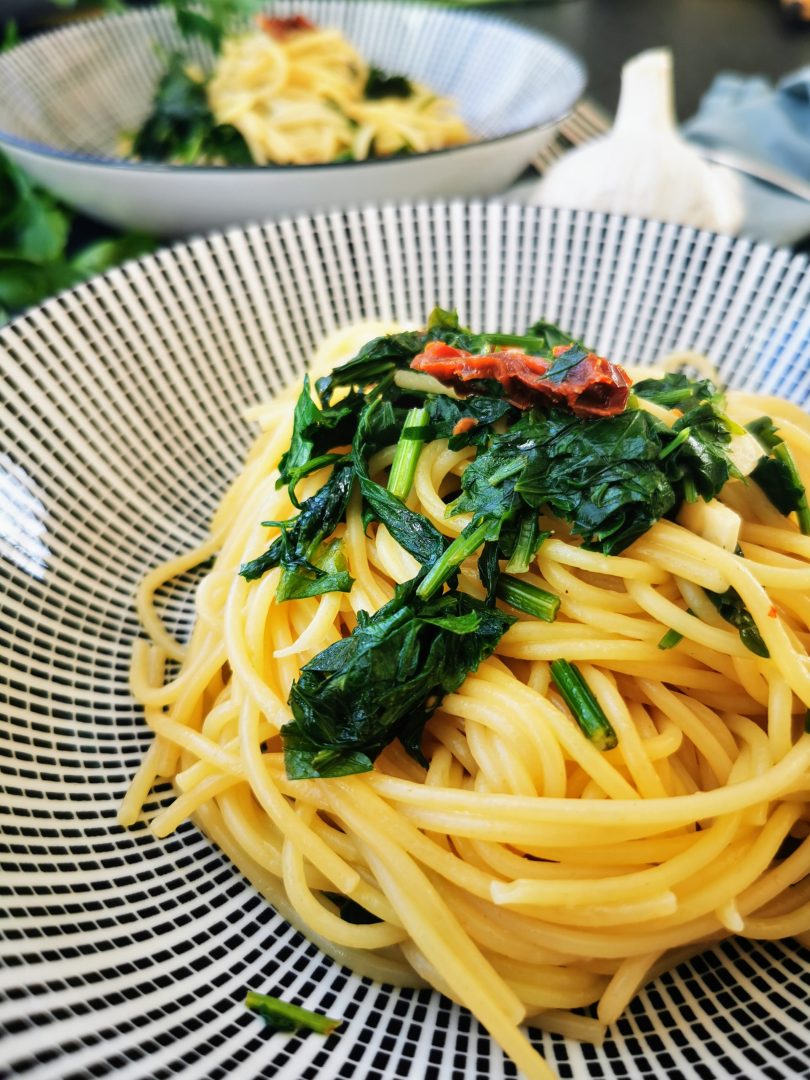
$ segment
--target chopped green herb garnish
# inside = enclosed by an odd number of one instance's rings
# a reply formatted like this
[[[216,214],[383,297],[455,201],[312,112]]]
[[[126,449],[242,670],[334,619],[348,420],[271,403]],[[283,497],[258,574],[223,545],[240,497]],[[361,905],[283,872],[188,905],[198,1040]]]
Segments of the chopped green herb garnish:
[[[564,659],[551,661],[550,666],[553,680],[580,727],[589,740],[600,750],[614,749],[618,742],[616,735],[608,719],[578,668]]]
[[[761,458],[750,475],[781,514],[787,515],[795,511],[801,532],[810,536],[810,510],[806,491],[793,455],[770,417],[764,416],[748,423],[746,427],[768,453]]]
[[[770,654],[753,618],[737,592],[732,587],[722,593],[718,593],[705,589],[705,593],[715,607],[722,618],[737,629],[742,643],[754,654],[763,658],[768,658]]]
[[[429,417],[427,409],[423,407],[410,410],[405,420],[405,426],[397,445],[388,480],[388,491],[403,502],[409,495],[413,482],[419,457],[424,443]]]
[[[282,731],[286,770],[291,778],[338,776],[371,769],[378,754],[395,738],[422,764],[423,727],[443,698],[486,658],[514,619],[495,606],[497,599],[540,620],[554,620],[560,598],[514,576],[527,572],[546,534],[538,526],[541,512],[565,520],[587,547],[608,554],[619,553],[663,516],[674,516],[684,501],[713,498],[736,471],[728,452],[733,427],[721,410],[723,399],[711,384],[673,376],[639,383],[640,397],[676,403],[682,413],[671,428],[640,407],[606,417],[577,416],[563,406],[549,403],[522,410],[505,398],[502,384],[486,377],[464,384],[465,396],[452,397],[398,376],[433,341],[482,356],[505,344],[546,359],[562,378],[586,347],[549,323],[536,323],[526,335],[477,334],[461,326],[456,313],[434,309],[425,328],[378,337],[364,345],[354,357],[317,381],[315,398],[307,379],[296,404],[292,440],[280,464],[279,485],[287,484],[294,501],[297,481],[319,469],[329,470],[321,489],[305,500],[264,554],[241,567],[249,581],[281,565],[278,600],[352,588],[336,527],[345,521],[351,491],[359,492],[364,525],[380,522],[421,567],[413,580],[398,588],[394,600],[372,615],[361,613],[354,631],[306,663],[289,694],[293,719]],[[423,443],[446,437],[451,448],[469,447],[474,455],[459,479],[459,491],[446,494],[446,515],[469,514],[470,521],[452,542],[424,515],[405,505]],[[574,665],[556,661],[555,681],[589,737],[604,749],[615,744],[615,733]],[[724,593],[720,609],[738,627],[749,648],[756,645],[756,628],[744,608]],[[486,600],[479,602],[456,588],[462,563],[475,557]],[[396,446],[387,488],[372,479],[368,465],[375,453]],[[662,639],[661,649],[677,643],[672,631]]]
[[[662,637],[656,646],[661,650],[668,650],[674,647],[683,640],[683,634],[671,628]]]
[[[300,1029],[307,1029],[326,1036],[333,1033],[343,1022],[286,1002],[276,997],[248,990],[246,994],[245,1003],[246,1008],[260,1015],[277,1031],[294,1031]]]
[[[669,629],[659,641],[657,647],[662,650],[667,650],[673,648],[683,640],[684,635],[673,629]],[[694,616],[694,612],[691,608],[687,608],[685,613]]]
[[[199,82],[188,73],[186,59],[179,53],[173,53],[169,58],[167,69],[158,85],[151,112],[138,131],[133,141],[132,154],[143,161],[167,162],[188,165],[204,162],[237,166],[252,165],[253,160],[246,142],[240,132],[230,124],[217,124],[209,105],[204,82]]]
[[[505,602],[516,609],[547,622],[553,622],[556,618],[560,605],[560,597],[531,584],[506,574],[502,574],[499,578],[496,590],[496,595]]]
[[[413,87],[411,83],[405,76],[394,74],[389,74],[379,68],[372,66],[369,70],[363,93],[366,99],[375,100],[388,97],[407,98],[413,94]]]
[[[296,575],[321,586],[296,595],[312,595],[335,590],[328,576],[338,571],[330,570],[313,560],[313,554],[318,551],[322,542],[330,537],[339,523],[343,520],[354,480],[353,471],[348,464],[334,467],[329,479],[319,491],[303,503],[299,514],[288,521],[262,523],[268,526],[279,526],[282,534],[275,539],[265,553],[241,566],[239,572],[248,581],[254,580],[280,564],[289,575]],[[346,574],[341,591],[349,591],[352,581]],[[288,596],[295,595],[288,584]]]
[[[454,575],[463,561],[474,554],[489,537],[490,526],[486,521],[477,525],[473,522],[465,528],[443,553],[431,566],[427,574],[419,584],[416,591],[420,599],[429,599],[448,579]]]

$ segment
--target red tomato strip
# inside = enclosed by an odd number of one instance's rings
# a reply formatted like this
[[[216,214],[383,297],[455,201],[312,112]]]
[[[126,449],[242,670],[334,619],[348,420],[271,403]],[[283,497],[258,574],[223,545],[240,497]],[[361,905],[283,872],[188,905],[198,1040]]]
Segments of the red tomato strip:
[[[423,352],[414,358],[410,368],[429,374],[462,394],[472,392],[463,385],[473,380],[492,379],[504,386],[506,399],[519,408],[528,409],[542,401],[566,407],[579,416],[606,417],[623,412],[629,395],[630,379],[621,367],[593,353],[589,353],[565,373],[560,381],[550,380],[547,376],[551,363],[543,358],[529,355],[514,347],[497,347],[489,354],[479,356],[435,340],[428,343]],[[569,347],[554,348],[555,358],[564,355]]]
[[[314,30],[316,25],[307,18],[299,15],[284,18],[280,17],[260,16],[257,21],[260,28],[278,41],[283,41],[292,33],[304,30]]]

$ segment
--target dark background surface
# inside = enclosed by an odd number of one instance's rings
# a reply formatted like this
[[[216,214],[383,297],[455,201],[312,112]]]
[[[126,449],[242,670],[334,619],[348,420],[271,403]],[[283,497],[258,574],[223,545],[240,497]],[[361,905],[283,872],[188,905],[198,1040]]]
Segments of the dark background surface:
[[[590,73],[588,95],[613,112],[617,103],[621,65],[627,58],[646,48],[667,44],[674,51],[678,113],[683,120],[694,112],[702,94],[718,71],[728,69],[776,78],[810,62],[810,24],[795,26],[786,19],[777,0],[562,0],[558,2],[532,0],[522,3],[494,3],[480,9],[505,16],[558,37],[584,58]],[[45,19],[64,19],[64,12],[41,0],[0,0],[0,21],[15,13],[23,31],[37,29]],[[482,72],[482,78],[497,78],[497,71]]]
[[[588,95],[614,112],[617,103],[621,66],[625,60],[644,49],[664,45],[673,48],[678,115],[683,120],[692,115],[715,74],[723,69],[763,75],[776,79],[810,62],[810,24],[794,25],[786,19],[777,0],[570,0],[562,3],[502,4],[492,10],[556,36],[584,58],[589,70]]]

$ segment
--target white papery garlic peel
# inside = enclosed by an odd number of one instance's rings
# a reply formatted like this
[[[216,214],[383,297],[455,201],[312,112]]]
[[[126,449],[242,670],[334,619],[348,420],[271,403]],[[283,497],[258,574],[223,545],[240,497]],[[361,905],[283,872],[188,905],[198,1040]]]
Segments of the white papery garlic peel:
[[[570,151],[550,168],[534,190],[532,201],[552,206],[620,213],[689,225],[725,233],[737,233],[742,222],[743,206],[738,178],[730,171],[707,164],[677,131],[674,107],[672,54],[667,48],[645,51],[624,64],[619,106],[612,131]]]

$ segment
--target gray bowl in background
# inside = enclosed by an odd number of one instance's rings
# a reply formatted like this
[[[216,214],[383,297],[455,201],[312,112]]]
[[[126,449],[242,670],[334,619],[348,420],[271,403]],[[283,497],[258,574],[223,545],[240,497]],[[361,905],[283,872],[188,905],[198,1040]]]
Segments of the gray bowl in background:
[[[236,168],[162,165],[123,161],[117,149],[122,133],[135,130],[149,112],[153,91],[165,65],[155,45],[171,50],[180,43],[171,13],[163,7],[85,21],[40,35],[0,56],[0,146],[23,168],[74,207],[109,224],[171,236],[266,217],[280,212],[306,211],[388,199],[493,194],[508,186],[552,137],[556,123],[572,110],[585,87],[584,65],[563,46],[541,34],[489,15],[380,0],[282,0],[272,6],[274,14],[297,13],[342,30],[368,61],[389,70],[403,72],[453,99],[477,141],[468,145],[409,157],[325,165]],[[194,57],[205,66],[212,57],[197,43]]]

